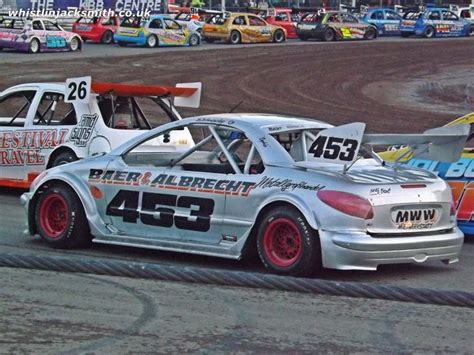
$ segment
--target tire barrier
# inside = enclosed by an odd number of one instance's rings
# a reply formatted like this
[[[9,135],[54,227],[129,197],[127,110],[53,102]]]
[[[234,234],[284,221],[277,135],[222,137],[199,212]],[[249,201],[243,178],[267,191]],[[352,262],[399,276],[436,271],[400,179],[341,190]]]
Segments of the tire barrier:
[[[376,284],[290,277],[248,272],[221,270],[196,267],[185,267],[123,261],[115,261],[95,259],[85,259],[5,253],[0,253],[0,266],[4,267],[102,275],[184,282],[241,287],[308,293],[322,295],[339,296],[387,300],[406,302],[474,308],[474,293],[462,291],[449,291]]]

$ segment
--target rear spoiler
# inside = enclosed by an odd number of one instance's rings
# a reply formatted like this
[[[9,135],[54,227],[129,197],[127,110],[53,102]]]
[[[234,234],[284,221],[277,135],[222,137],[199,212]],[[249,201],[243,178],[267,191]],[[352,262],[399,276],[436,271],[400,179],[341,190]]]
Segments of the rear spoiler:
[[[458,160],[462,153],[470,131],[470,126],[466,124],[461,124],[453,126],[446,126],[427,130],[421,134],[364,134],[362,141],[362,145],[403,145],[408,146],[403,154],[398,157],[397,162],[407,157],[448,162],[453,162]]]
[[[178,107],[185,107],[198,108],[200,105],[202,86],[202,82],[186,83],[179,83],[175,87],[140,85],[135,85],[114,83],[92,82],[91,87],[92,91],[99,95],[112,94],[119,96],[126,96],[161,97],[165,97],[169,96],[174,97],[174,105]]]
[[[300,155],[302,160],[296,161],[296,165],[306,165],[313,163],[328,163],[344,165],[345,172],[358,160],[358,153],[360,148],[365,146],[372,157],[382,163],[381,157],[372,150],[372,145],[405,145],[404,150],[395,162],[396,163],[407,157],[450,162],[458,160],[462,152],[471,127],[464,124],[453,126],[430,129],[421,134],[365,134],[365,123],[358,122],[325,129],[320,131],[316,134],[306,131],[302,132],[300,148],[295,148],[294,153]]]

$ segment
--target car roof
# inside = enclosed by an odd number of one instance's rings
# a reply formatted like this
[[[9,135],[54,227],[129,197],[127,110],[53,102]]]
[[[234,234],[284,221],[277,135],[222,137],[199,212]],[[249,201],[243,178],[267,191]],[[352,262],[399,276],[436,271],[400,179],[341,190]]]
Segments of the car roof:
[[[47,83],[33,83],[21,84],[10,87],[1,92],[0,91],[0,95],[3,95],[14,91],[23,90],[21,89],[27,90],[31,90],[35,88],[40,88],[48,90],[59,90],[61,91],[65,89],[65,83],[55,82],[49,82]]]

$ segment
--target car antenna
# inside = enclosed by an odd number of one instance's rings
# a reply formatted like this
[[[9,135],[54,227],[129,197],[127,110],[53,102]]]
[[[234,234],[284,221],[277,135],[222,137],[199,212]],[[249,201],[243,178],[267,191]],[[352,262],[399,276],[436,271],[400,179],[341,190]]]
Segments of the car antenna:
[[[241,101],[236,105],[233,107],[232,108],[228,113],[233,113],[243,102],[243,100]]]

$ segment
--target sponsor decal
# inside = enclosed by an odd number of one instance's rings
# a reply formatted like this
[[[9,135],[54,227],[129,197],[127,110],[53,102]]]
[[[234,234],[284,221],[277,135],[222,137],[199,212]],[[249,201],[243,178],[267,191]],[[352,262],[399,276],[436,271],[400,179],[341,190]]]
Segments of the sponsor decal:
[[[153,188],[168,190],[172,190],[189,191],[216,194],[224,194],[247,197],[254,188],[258,185],[253,182],[242,181],[229,179],[224,180],[220,179],[204,178],[189,176],[180,176],[169,174],[160,174],[156,175],[150,172],[146,172],[142,173],[138,172],[118,171],[112,170],[90,169],[89,182],[96,183],[121,185],[144,186],[149,186]]]
[[[0,132],[0,166],[16,166],[45,165],[45,156],[42,150],[49,150],[64,143],[69,130],[65,129],[55,130],[57,129],[44,129],[40,130],[8,131]]]
[[[376,196],[390,194],[391,192],[391,188],[388,188],[379,187],[375,188],[371,188],[369,192],[370,195],[372,196]]]
[[[323,189],[326,187],[323,185],[310,185],[304,181],[296,182],[291,179],[284,179],[267,177],[265,176],[256,186],[256,188],[262,188],[260,189],[271,188],[277,188],[283,191],[293,190],[298,189],[314,191],[318,191]]]
[[[396,210],[392,211],[392,219],[396,226],[400,229],[424,229],[431,228],[437,220],[439,216],[438,211],[434,208],[428,208],[426,209],[420,209]]]
[[[98,114],[89,115],[91,114],[83,114],[80,121],[72,130],[69,140],[75,145],[79,147],[85,147],[87,143],[90,139],[92,135],[94,127],[98,119]]]

